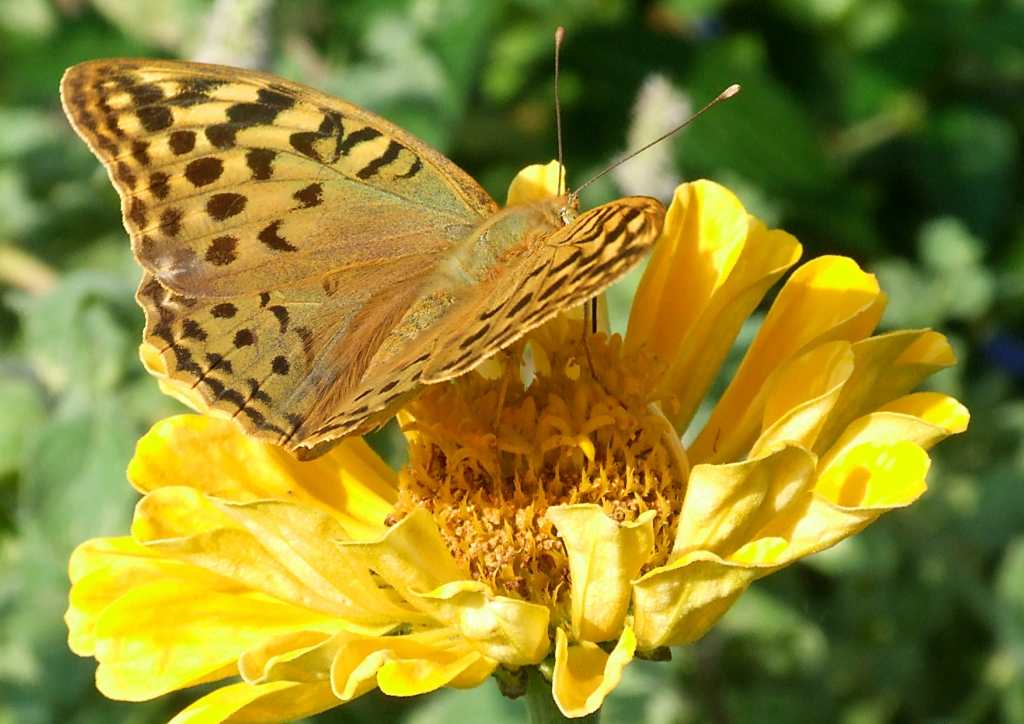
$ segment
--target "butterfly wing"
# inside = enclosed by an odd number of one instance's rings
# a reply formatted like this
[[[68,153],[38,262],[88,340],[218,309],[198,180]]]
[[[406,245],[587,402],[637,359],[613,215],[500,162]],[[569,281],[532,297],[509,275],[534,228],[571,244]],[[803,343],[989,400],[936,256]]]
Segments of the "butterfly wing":
[[[518,269],[501,280],[491,290],[482,290],[478,304],[465,308],[463,324],[453,325],[450,338],[439,340],[422,381],[432,384],[463,373],[562,311],[574,307],[599,294],[637,265],[661,235],[666,210],[658,200],[647,197],[628,197],[601,206],[583,213],[570,224],[554,232],[543,246],[523,260]]]
[[[252,71],[184,62],[118,59],[91,61],[69,69],[62,82],[62,100],[71,123],[106,167],[121,198],[125,223],[138,261],[171,290],[195,296],[225,296],[265,291],[381,260],[412,255],[422,258],[442,253],[497,208],[481,188],[446,158],[392,124],[364,110],[301,85]]]
[[[62,104],[75,129],[104,164],[122,200],[123,217],[136,257],[147,272],[137,297],[147,313],[146,341],[160,349],[171,377],[196,388],[210,407],[233,415],[255,438],[282,443],[293,440],[315,393],[353,389],[362,375],[361,362],[416,296],[438,260],[497,207],[470,177],[440,154],[387,121],[357,107],[298,84],[256,72],[185,62],[119,59],[92,61],[69,69],[61,83]]]

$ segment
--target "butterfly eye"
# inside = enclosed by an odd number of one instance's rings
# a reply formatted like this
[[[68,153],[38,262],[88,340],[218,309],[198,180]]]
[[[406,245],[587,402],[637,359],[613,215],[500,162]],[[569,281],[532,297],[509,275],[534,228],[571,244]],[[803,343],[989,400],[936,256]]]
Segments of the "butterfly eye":
[[[559,215],[564,225],[569,225],[578,217],[579,213],[578,207],[566,205],[559,210]]]

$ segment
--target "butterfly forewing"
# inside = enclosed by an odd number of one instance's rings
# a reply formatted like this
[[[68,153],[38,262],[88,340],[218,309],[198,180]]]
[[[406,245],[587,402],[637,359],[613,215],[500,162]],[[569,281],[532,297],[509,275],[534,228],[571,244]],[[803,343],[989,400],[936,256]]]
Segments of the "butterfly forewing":
[[[416,255],[424,268],[497,208],[477,184],[448,160],[397,127],[357,107],[288,81],[245,70],[178,62],[113,60],[84,63],[69,70],[61,85],[65,108],[75,127],[106,166],[122,198],[122,211],[138,260],[165,285],[192,296],[224,296],[258,292],[404,256]],[[386,283],[387,263],[375,273]]]
[[[652,198],[632,197],[610,203],[581,214],[573,223],[553,233],[546,243],[508,274],[467,313],[463,323],[453,327],[452,334],[438,345],[424,377],[427,383],[445,380],[464,372],[565,309],[573,308],[603,291],[633,267],[651,247],[660,235],[665,213],[661,203]]]

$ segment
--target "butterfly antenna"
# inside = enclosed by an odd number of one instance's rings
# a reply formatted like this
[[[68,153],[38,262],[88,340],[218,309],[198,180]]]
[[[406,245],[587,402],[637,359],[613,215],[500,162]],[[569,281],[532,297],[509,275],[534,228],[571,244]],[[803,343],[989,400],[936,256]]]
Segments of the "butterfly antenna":
[[[681,130],[718,103],[734,96],[740,91],[740,85],[734,83],[721,93],[713,100],[681,124],[673,129],[614,163],[590,179],[570,194],[570,202],[574,200],[583,189],[610,171]]]
[[[556,128],[558,152],[558,188],[559,194],[564,193],[564,172],[561,115],[559,88],[559,65],[560,49],[565,33],[564,27],[559,26],[555,31],[555,40],[554,79],[554,84],[556,119]]]

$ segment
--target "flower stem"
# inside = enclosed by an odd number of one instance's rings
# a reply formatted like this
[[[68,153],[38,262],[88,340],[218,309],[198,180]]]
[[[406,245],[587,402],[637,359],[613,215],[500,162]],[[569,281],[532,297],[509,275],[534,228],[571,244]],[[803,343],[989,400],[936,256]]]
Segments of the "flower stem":
[[[551,686],[544,678],[536,667],[529,667],[529,685],[526,695],[526,702],[531,724],[560,724],[571,721],[575,724],[599,724],[600,716],[600,709],[584,717],[573,719],[567,718],[558,708],[553,698]]]

